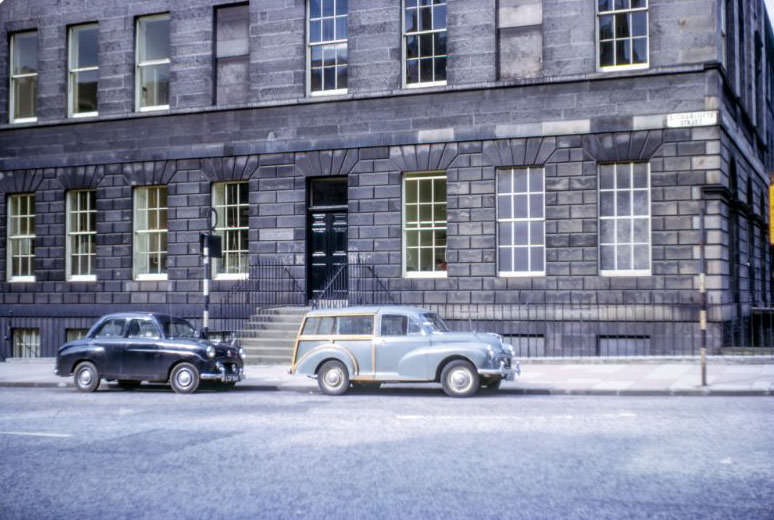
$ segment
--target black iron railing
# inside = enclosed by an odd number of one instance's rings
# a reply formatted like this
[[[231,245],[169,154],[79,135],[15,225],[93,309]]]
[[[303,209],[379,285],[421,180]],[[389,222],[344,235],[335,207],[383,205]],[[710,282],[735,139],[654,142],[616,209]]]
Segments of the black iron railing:
[[[340,267],[328,280],[323,288],[313,299],[310,303],[315,308],[334,308],[355,305],[381,305],[397,303],[391,291],[378,275],[369,255],[351,254],[348,259],[349,263]]]
[[[244,329],[244,324],[261,309],[273,307],[303,305],[307,303],[302,285],[292,272],[293,266],[279,258],[271,257],[258,257],[250,267],[246,279],[235,281],[214,281],[210,304],[211,330],[234,332]]]

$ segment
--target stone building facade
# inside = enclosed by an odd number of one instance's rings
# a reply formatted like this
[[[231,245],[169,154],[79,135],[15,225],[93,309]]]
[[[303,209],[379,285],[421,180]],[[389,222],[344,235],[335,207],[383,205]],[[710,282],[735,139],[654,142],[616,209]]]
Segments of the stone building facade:
[[[401,0],[253,0],[239,5],[208,1],[7,0],[0,5],[0,320],[4,336],[0,356],[23,355],[25,344],[33,355],[53,356],[57,346],[109,310],[162,310],[197,320],[202,308],[199,234],[204,231],[220,185],[246,183],[233,205],[234,264],[214,277],[214,293],[237,291],[251,265],[266,257],[282,263],[300,284],[304,298],[313,297],[339,265],[328,257],[323,271],[313,271],[316,258],[335,255],[344,235],[344,257],[367,263],[396,303],[432,305],[454,321],[475,320],[510,335],[541,336],[543,353],[560,353],[571,346],[531,332],[523,311],[554,306],[619,306],[650,309],[678,302],[699,303],[699,274],[704,271],[718,326],[772,305],[774,275],[768,238],[769,177],[774,141],[774,40],[763,1],[689,0],[448,0],[444,2]],[[79,208],[89,216],[85,271],[74,269],[77,230],[70,221]],[[311,194],[322,178],[344,183],[344,200],[316,205]],[[638,318],[636,338],[655,338],[658,319]],[[164,187],[165,198],[154,207],[146,187]],[[78,28],[95,36],[77,40],[84,52],[72,58]],[[577,352],[598,354],[599,336]],[[149,228],[146,221],[163,213],[164,224]],[[669,345],[653,343],[654,352],[669,353]],[[85,191],[86,211],[73,197]],[[17,227],[34,218],[34,229]]]

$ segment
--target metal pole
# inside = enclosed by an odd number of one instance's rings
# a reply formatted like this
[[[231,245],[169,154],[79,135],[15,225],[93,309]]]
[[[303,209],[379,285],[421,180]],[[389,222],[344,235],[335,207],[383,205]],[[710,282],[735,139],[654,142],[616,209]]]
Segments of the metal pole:
[[[707,375],[706,352],[707,333],[706,329],[707,325],[707,300],[705,276],[706,270],[705,246],[706,240],[705,218],[706,206],[706,201],[703,201],[700,223],[701,249],[701,256],[700,261],[701,267],[701,271],[699,275],[699,289],[701,297],[700,324],[701,337],[700,354],[701,378],[701,386],[707,386]]]
[[[208,339],[209,313],[209,247],[210,233],[204,234],[203,257],[203,267],[204,271],[203,278],[203,284],[204,306],[203,314],[202,337]]]

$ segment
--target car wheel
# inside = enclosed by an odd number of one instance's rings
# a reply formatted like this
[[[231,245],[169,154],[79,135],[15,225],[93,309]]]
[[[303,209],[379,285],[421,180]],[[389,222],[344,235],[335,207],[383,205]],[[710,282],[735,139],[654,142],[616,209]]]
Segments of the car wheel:
[[[381,383],[352,383],[352,390],[356,392],[366,393],[378,391],[381,387]]]
[[[471,363],[463,360],[454,360],[447,364],[444,368],[441,375],[441,381],[444,392],[448,395],[454,397],[466,397],[474,395],[479,387],[479,375]]]
[[[117,384],[121,389],[128,390],[136,389],[141,385],[141,381],[131,380],[117,380]]]
[[[170,375],[169,382],[173,390],[177,393],[192,393],[196,391],[200,383],[200,378],[199,371],[195,366],[190,363],[184,362],[175,366]]]
[[[318,372],[318,384],[322,393],[329,395],[340,395],[345,393],[349,387],[349,377],[347,369],[341,361],[331,360],[324,363]]]
[[[498,377],[494,377],[496,378],[489,379],[481,382],[482,387],[481,390],[485,392],[494,392],[498,391],[500,387],[502,382],[502,378]]]
[[[76,368],[74,374],[74,382],[77,389],[82,392],[92,392],[96,391],[100,383],[100,377],[95,365],[91,362],[81,362]]]

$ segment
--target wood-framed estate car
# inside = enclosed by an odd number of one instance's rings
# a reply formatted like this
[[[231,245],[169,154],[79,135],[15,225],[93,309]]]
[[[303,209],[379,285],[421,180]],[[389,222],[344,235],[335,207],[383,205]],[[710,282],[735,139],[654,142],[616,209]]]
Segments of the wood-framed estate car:
[[[185,320],[158,313],[136,313],[106,314],[95,323],[84,338],[65,343],[57,351],[55,374],[64,377],[73,375],[76,388],[84,392],[94,392],[98,387],[101,380],[116,381],[121,388],[133,388],[139,386],[142,381],[168,383],[176,393],[191,393],[197,390],[201,380],[217,382],[225,387],[232,386],[244,378],[244,350],[235,343],[220,343],[201,338],[199,332]]]
[[[341,395],[351,388],[377,388],[382,383],[411,382],[440,382],[445,392],[450,396],[463,397],[475,394],[480,388],[496,392],[503,380],[511,380],[521,371],[512,346],[503,343],[501,336],[492,333],[452,332],[438,314],[420,308],[390,305],[386,306],[364,306],[310,311],[305,317],[296,339],[292,358],[291,373],[316,378],[320,389],[324,394]]]

